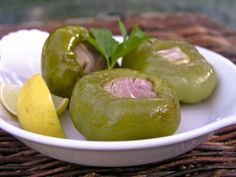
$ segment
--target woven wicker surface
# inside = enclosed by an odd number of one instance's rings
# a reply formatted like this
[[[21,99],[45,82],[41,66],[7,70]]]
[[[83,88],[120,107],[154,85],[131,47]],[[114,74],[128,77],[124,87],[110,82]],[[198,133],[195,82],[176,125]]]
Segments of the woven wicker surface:
[[[133,167],[117,168],[100,168],[77,165],[56,160],[36,152],[17,140],[12,136],[0,129],[0,176],[32,176],[36,177],[43,176],[55,176],[59,177],[78,176],[94,177],[101,176],[138,176],[142,177],[147,176],[174,177],[182,176],[197,177],[208,177],[212,176],[217,177],[236,177],[236,124],[217,131],[206,141],[190,152],[164,162]],[[236,32],[232,30],[227,29],[203,15],[199,14],[185,14],[181,13],[177,14],[148,13],[135,16],[122,17],[122,19],[129,30],[136,23],[145,31],[154,36],[171,39],[184,39],[193,44],[208,48],[221,54],[233,61],[236,65]],[[118,28],[115,17],[105,17],[103,18],[97,18],[71,19],[62,22],[38,23],[30,23],[0,26],[0,37],[12,31],[25,28],[29,29],[34,28],[49,31],[65,24],[80,24],[86,27],[105,27],[109,28],[118,35]]]

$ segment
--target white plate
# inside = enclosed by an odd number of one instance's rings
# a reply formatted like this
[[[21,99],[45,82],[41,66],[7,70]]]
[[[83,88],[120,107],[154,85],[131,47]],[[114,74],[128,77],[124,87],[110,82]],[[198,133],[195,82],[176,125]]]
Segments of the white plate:
[[[201,143],[209,135],[214,131],[220,128],[236,123],[236,83],[236,69],[235,65],[225,58],[209,50],[198,47],[199,52],[213,65],[218,75],[219,80],[217,88],[213,95],[205,101],[198,104],[181,106],[181,114],[182,118],[180,127],[174,135],[160,138],[147,139],[143,140],[127,141],[109,142],[91,141],[85,140],[74,128],[67,112],[63,115],[61,120],[67,139],[49,137],[29,132],[21,129],[17,121],[0,106],[0,128],[11,134],[32,148],[42,153],[57,159],[69,162],[80,164],[96,166],[126,166],[137,165],[161,161],[178,155],[186,152],[192,149]],[[18,78],[23,81],[28,77],[35,73],[40,72],[40,56],[43,43],[49,34],[36,30],[24,30],[5,36],[0,42],[0,53],[1,57],[0,64],[0,76],[5,73],[16,73],[11,81],[19,83]]]

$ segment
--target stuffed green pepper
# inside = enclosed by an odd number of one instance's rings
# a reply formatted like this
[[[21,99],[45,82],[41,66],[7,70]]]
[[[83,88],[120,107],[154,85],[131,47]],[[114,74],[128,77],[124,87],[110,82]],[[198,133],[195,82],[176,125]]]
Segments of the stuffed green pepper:
[[[166,40],[152,39],[143,43],[124,57],[122,63],[122,67],[127,68],[135,69],[145,73],[157,75],[161,76],[170,82],[174,88],[178,97],[181,102],[186,103],[196,103],[201,101],[205,99],[210,96],[213,92],[217,84],[217,75],[212,65],[207,62],[203,56],[199,53],[195,47],[183,41],[176,41]]]
[[[72,90],[77,80],[83,76],[91,72],[99,70],[104,69],[106,65],[103,57],[93,46],[89,44],[86,40],[89,36],[89,32],[84,27],[70,25],[63,27],[57,29],[51,33],[44,44],[42,52],[42,56],[41,65],[42,75],[46,82],[51,92],[56,95],[69,98],[71,96]]]
[[[102,140],[107,141],[130,140],[151,138],[165,136],[173,134],[180,124],[180,110],[179,101],[174,91],[167,81],[158,76],[150,75],[127,69],[115,69],[111,70],[104,70],[92,73],[81,78],[76,84],[73,91],[69,107],[70,114],[75,128],[89,140]]]

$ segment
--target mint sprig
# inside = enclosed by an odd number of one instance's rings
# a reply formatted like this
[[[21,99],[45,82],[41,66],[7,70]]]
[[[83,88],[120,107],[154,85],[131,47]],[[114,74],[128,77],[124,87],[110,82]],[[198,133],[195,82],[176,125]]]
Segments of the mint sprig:
[[[118,23],[120,30],[121,33],[123,37],[123,42],[120,43],[115,40],[111,31],[107,29],[103,29],[93,28],[90,29],[90,36],[87,40],[90,44],[94,46],[104,57],[106,60],[108,70],[109,69],[113,69],[116,64],[118,59],[124,56],[129,52],[135,48],[141,43],[146,40],[150,38],[149,36],[142,31],[139,27],[135,26],[132,30],[129,36],[128,35],[127,31],[124,24],[119,20]]]

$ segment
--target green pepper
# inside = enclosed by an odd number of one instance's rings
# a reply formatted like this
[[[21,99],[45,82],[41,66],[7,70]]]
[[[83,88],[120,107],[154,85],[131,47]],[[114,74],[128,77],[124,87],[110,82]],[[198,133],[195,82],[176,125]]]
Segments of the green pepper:
[[[101,54],[92,46],[88,43],[86,41],[90,33],[85,28],[78,26],[65,26],[57,29],[51,33],[44,44],[42,52],[42,56],[41,65],[42,75],[46,82],[51,92],[56,95],[70,98],[73,88],[77,80],[86,74],[95,71],[105,68],[105,61]]]
[[[196,103],[201,101],[205,99],[210,96],[213,92],[217,84],[217,76],[215,71],[212,65],[207,62],[203,56],[199,53],[195,47],[183,41],[160,40],[156,39],[152,39],[143,43],[124,57],[122,63],[122,67],[127,68],[138,70],[142,72],[161,76],[170,82],[174,88],[180,101],[184,103]]]
[[[76,83],[72,95],[69,107],[70,114],[75,128],[89,140],[103,140],[110,141],[143,139],[170,135],[174,133],[180,124],[180,110],[179,101],[175,93],[169,83],[160,77],[155,76],[142,73],[132,70],[118,68],[120,69],[106,70],[98,71],[85,76]]]

